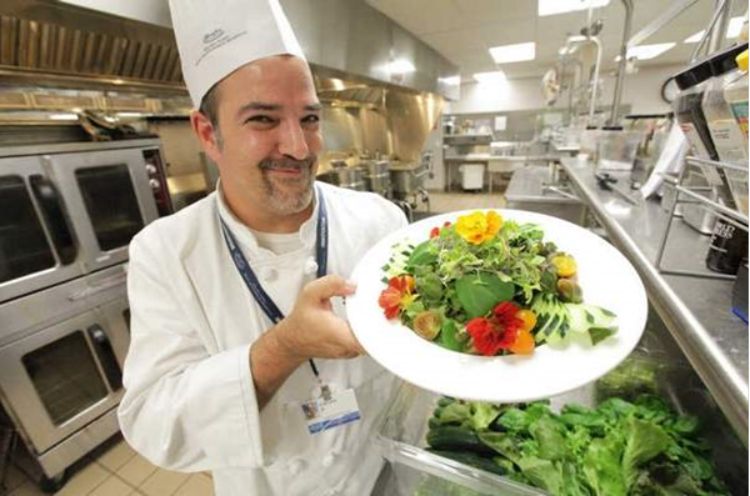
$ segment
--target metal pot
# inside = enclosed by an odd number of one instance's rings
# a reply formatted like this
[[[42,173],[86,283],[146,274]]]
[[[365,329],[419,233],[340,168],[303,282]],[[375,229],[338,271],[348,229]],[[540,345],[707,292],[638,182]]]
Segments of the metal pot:
[[[364,178],[367,190],[375,192],[387,197],[391,197],[391,180],[388,161],[366,161],[362,163],[366,171]]]
[[[364,169],[357,167],[334,167],[334,168],[317,176],[318,180],[339,186],[344,188],[361,191],[366,191],[364,176]]]
[[[408,168],[392,168],[390,171],[390,177],[393,187],[394,194],[402,197],[406,195],[417,193],[423,186],[424,179],[428,172],[426,165],[417,165],[419,166]]]

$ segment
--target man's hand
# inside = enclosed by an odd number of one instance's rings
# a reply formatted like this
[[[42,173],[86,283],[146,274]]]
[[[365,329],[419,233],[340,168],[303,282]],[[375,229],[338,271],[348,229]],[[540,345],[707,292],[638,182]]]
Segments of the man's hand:
[[[333,313],[330,298],[337,296],[348,296],[354,293],[355,287],[338,276],[330,275],[311,282],[303,288],[291,313],[279,326],[279,339],[289,354],[303,359],[314,358],[353,358],[365,352],[354,337],[348,323]]]
[[[250,364],[259,408],[262,409],[292,372],[309,358],[352,358],[365,352],[354,337],[348,323],[333,313],[331,298],[337,296],[347,296],[354,293],[355,288],[339,276],[330,275],[308,283],[302,290],[291,313],[254,343],[250,350]]]

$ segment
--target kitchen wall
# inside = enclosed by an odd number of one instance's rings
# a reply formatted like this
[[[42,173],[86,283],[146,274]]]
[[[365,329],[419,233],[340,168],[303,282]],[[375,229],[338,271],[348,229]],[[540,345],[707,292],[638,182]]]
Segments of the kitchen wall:
[[[505,87],[489,87],[476,83],[464,83],[461,87],[461,100],[449,103],[445,113],[455,114],[541,109],[545,107],[541,89],[541,76],[532,78],[510,79]],[[647,67],[640,68],[638,73],[626,75],[622,99],[622,103],[631,105],[633,113],[659,113],[669,111],[670,107],[661,99],[660,91],[663,81],[683,68],[680,64],[667,66]],[[605,74],[603,80],[603,93],[600,101],[601,105],[610,105],[613,97],[614,81],[614,74]],[[565,109],[567,102],[567,94],[563,93],[554,108]]]

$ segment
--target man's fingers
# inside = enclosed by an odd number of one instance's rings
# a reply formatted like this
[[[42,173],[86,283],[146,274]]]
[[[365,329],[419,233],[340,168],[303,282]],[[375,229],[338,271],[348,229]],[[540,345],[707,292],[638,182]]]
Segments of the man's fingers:
[[[327,299],[336,296],[348,296],[353,294],[356,290],[356,286],[340,277],[335,275],[328,275],[309,283],[306,287],[307,291],[316,298],[321,299]]]
[[[351,340],[353,345],[353,349],[358,355],[362,355],[367,354],[365,350],[357,339],[352,330],[350,324],[346,321],[347,328],[351,336]]]

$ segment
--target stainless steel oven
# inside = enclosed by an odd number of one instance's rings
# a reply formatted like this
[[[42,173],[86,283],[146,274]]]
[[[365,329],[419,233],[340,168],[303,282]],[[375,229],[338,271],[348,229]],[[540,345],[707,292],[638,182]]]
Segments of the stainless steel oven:
[[[119,142],[61,144],[42,146],[7,147],[0,150],[0,303],[127,260],[128,245],[133,236],[148,223],[171,211],[159,140],[154,138]]]
[[[4,305],[4,325],[0,333],[0,398],[6,411],[14,421],[29,450],[37,459],[47,476],[55,476],[99,444],[117,432],[116,407],[122,395],[122,367],[129,344],[129,312],[125,282],[125,266],[119,265],[96,274],[74,280],[15,300]]]
[[[121,370],[129,344],[129,312],[125,281],[129,243],[135,234],[158,217],[172,212],[158,138],[99,143],[82,143],[0,148],[0,402],[45,476],[56,481],[66,468],[118,431],[116,408],[122,395]]]

